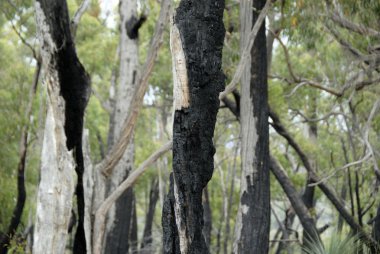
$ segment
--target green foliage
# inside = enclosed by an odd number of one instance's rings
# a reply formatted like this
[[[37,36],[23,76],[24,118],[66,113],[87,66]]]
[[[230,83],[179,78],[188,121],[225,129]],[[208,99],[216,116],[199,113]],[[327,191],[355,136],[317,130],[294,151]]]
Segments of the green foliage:
[[[321,241],[308,242],[308,247],[303,247],[303,251],[307,254],[342,254],[340,253],[349,254],[359,254],[357,253],[367,254],[371,253],[367,247],[362,246],[357,236],[353,236],[349,235],[343,237],[342,235],[337,233],[333,233],[330,239],[326,240],[324,245]]]

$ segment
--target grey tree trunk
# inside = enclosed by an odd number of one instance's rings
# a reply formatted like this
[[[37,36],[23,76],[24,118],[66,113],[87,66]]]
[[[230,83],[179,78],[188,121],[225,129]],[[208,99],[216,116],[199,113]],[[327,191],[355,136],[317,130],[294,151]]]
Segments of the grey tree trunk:
[[[310,214],[307,207],[302,198],[297,191],[290,180],[281,167],[277,160],[272,157],[270,161],[270,167],[272,172],[283,189],[300,221],[304,230],[304,239],[311,241],[316,242],[320,240],[316,226],[313,218]]]
[[[138,29],[137,0],[121,0],[119,8],[120,18],[120,41],[119,45],[120,55],[119,84],[116,90],[116,96],[114,104],[114,110],[111,117],[108,143],[109,149],[113,146],[119,138],[120,132],[129,110],[138,80]],[[104,254],[128,253],[130,245],[129,237],[131,232],[132,225],[133,203],[133,189],[131,188],[119,198],[109,211],[105,236]],[[134,143],[132,138],[122,158],[113,170],[111,175],[107,180],[106,189],[107,195],[113,192],[121,182],[127,178],[130,171],[132,170],[134,161]]]
[[[35,4],[38,35],[42,48],[42,59],[46,69],[45,81],[48,92],[48,109],[41,160],[41,179],[38,193],[35,235],[33,253],[64,253],[65,249],[75,184],[74,179],[76,170],[78,182],[75,190],[78,204],[78,223],[74,243],[74,253],[86,253],[86,243],[84,229],[84,205],[83,178],[84,166],[82,148],[83,114],[90,95],[89,78],[84,68],[77,57],[73,40],[71,34],[67,5],[65,0],[58,0],[53,2],[45,0],[37,0]]]
[[[241,139],[242,137],[241,148],[242,171],[241,182],[240,201],[235,230],[234,253],[268,253],[269,243],[270,215],[270,196],[269,173],[269,141],[267,75],[267,57],[265,27],[265,20],[260,28],[251,51],[251,64],[246,66],[241,81],[241,98],[240,105]],[[266,2],[263,0],[255,0],[253,1],[241,1],[241,43],[242,49],[247,42],[247,35],[251,30]]]
[[[224,89],[224,76],[221,69],[222,51],[225,32],[223,22],[224,0],[181,0],[177,9],[172,27],[170,39],[173,63],[174,97],[173,152],[173,173],[169,193],[166,198],[163,210],[163,222],[164,253],[198,254],[210,253],[202,233],[203,225],[202,192],[212,176],[214,166],[213,157],[215,150],[212,141],[219,104],[218,94]]]

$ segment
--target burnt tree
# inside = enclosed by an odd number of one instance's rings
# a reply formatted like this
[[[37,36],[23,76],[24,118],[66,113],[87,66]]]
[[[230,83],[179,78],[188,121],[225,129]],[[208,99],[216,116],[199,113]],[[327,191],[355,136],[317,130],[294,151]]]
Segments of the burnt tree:
[[[223,43],[225,32],[223,21],[224,0],[182,0],[176,10],[172,27],[170,40],[173,64],[174,96],[173,149],[173,173],[171,186],[163,210],[163,223],[164,253],[209,253],[202,231],[203,223],[202,191],[212,176],[214,167],[213,158],[215,150],[212,140],[219,106],[218,94],[223,90],[225,77],[221,69]]]
[[[47,84],[48,98],[48,109],[42,153],[41,166],[41,180],[38,193],[35,235],[33,253],[64,253],[66,242],[67,231],[71,213],[72,197],[74,190],[74,168],[77,174],[77,184],[75,190],[78,206],[78,224],[74,242],[73,253],[86,253],[86,244],[84,228],[84,203],[83,180],[84,164],[83,160],[82,145],[83,117],[90,93],[90,79],[78,58],[70,29],[70,23],[66,0],[49,1],[45,0],[37,0],[35,4],[38,34],[42,48],[42,60],[46,69],[45,83]]]
[[[269,140],[268,107],[267,64],[267,57],[265,27],[265,20],[261,25],[251,51],[251,64],[246,66],[243,73],[241,83],[240,117],[242,142],[241,147],[242,172],[241,179],[240,201],[235,231],[234,253],[268,253],[269,243],[270,215],[270,194],[269,171]],[[244,48],[248,40],[247,36],[258,19],[260,12],[266,4],[266,0],[241,1],[241,47]]]

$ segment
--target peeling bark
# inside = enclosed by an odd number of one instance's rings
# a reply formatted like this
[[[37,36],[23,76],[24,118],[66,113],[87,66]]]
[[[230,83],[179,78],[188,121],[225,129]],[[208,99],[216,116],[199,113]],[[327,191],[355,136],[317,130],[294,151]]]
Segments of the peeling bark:
[[[269,243],[270,213],[269,157],[269,141],[268,108],[267,67],[267,57],[265,27],[265,21],[263,21],[251,50],[251,64],[247,65],[242,76],[241,87],[240,115],[242,142],[241,147],[242,171],[240,197],[240,201],[235,231],[234,253],[268,253]],[[247,41],[247,35],[258,18],[260,12],[267,2],[263,0],[241,1],[241,48],[244,48]]]
[[[87,73],[77,57],[75,47],[70,30],[70,23],[66,1],[62,0],[51,2],[47,0],[37,0],[35,4],[37,25],[42,48],[42,59],[46,67],[46,75],[45,80],[48,92],[48,110],[42,154],[41,169],[41,180],[38,193],[36,226],[33,253],[64,253],[68,226],[71,213],[72,201],[72,195],[74,191],[74,179],[73,170],[75,169],[78,181],[75,192],[77,196],[78,208],[78,224],[74,242],[74,253],[86,253],[86,241],[84,231],[84,204],[83,181],[84,166],[82,148],[83,117],[90,93],[90,81]]]
[[[200,0],[194,1],[182,0],[177,9],[172,30],[178,28],[179,36],[173,38],[173,31],[171,41],[180,41],[183,50],[188,81],[189,100],[189,106],[182,102],[176,105],[174,116],[173,133],[173,175],[170,190],[165,202],[163,211],[164,253],[210,253],[202,233],[203,223],[202,192],[213,174],[213,157],[215,150],[212,141],[219,104],[218,96],[224,86],[224,76],[221,70],[222,49],[225,31],[223,21],[224,0]],[[179,89],[180,93],[174,101],[181,101],[185,98],[184,90]],[[180,70],[179,61],[173,61],[175,70]],[[173,59],[177,57],[177,52],[172,48]]]

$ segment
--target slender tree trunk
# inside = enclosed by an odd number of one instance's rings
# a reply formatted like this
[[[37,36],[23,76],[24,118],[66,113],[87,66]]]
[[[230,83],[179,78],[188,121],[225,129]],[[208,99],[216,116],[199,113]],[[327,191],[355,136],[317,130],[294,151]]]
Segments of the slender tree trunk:
[[[3,254],[7,253],[9,246],[10,241],[15,233],[21,221],[22,215],[24,208],[26,198],[25,181],[25,175],[26,163],[28,147],[28,141],[29,123],[32,111],[32,107],[37,87],[39,80],[41,69],[42,64],[40,59],[36,59],[37,63],[34,76],[33,83],[31,87],[29,95],[29,99],[26,111],[25,116],[28,121],[22,129],[20,142],[19,147],[19,160],[17,170],[17,200],[16,205],[13,211],[11,221],[6,232],[3,237],[0,237],[0,253]]]
[[[241,127],[242,143],[241,147],[242,169],[240,201],[235,231],[234,253],[268,253],[269,243],[270,215],[270,196],[269,173],[269,141],[267,76],[267,57],[265,27],[265,20],[258,33],[251,51],[251,65],[247,66],[243,75],[241,85],[242,87],[240,108],[241,114]],[[246,36],[252,28],[266,2],[265,0],[254,0],[251,7],[249,1],[241,1],[241,42],[244,46],[246,42]]]
[[[203,215],[204,220],[204,224],[203,233],[207,246],[210,247],[211,241],[212,221],[212,213],[210,204],[208,191],[207,186],[206,186],[203,191],[202,203],[204,211],[204,217]]]
[[[210,253],[202,233],[203,224],[202,192],[212,176],[214,166],[213,157],[215,150],[212,140],[219,106],[218,94],[224,89],[224,76],[221,69],[222,51],[225,32],[223,22],[224,0],[181,0],[174,16],[174,23],[171,30],[171,45],[173,64],[174,96],[173,153],[173,173],[172,182],[163,211],[163,223],[164,253],[198,254]]]
[[[379,205],[377,211],[372,228],[372,236],[376,242],[377,241],[380,245],[380,207]]]
[[[119,138],[121,129],[126,118],[131,104],[138,80],[138,37],[139,21],[137,11],[137,0],[121,0],[119,8],[121,22],[120,29],[120,57],[119,84],[116,90],[116,96],[114,104],[114,110],[111,116],[108,143],[109,149],[113,146]],[[130,245],[129,237],[131,233],[133,217],[133,197],[134,199],[133,189],[131,188],[119,198],[109,211],[108,216],[105,237],[104,253],[109,254],[128,253]],[[134,161],[134,142],[132,138],[122,158],[116,166],[109,177],[106,189],[108,195],[114,191],[121,182],[127,178],[130,171],[132,170]]]
[[[315,186],[309,186],[314,183],[311,178],[310,173],[308,173],[304,192],[302,196],[302,200],[309,211],[311,216],[314,217],[315,213]],[[308,130],[308,137],[311,142],[314,146],[317,146],[318,131],[318,127],[317,122],[310,121],[307,126]],[[317,99],[314,93],[310,97],[310,112],[311,110],[310,119],[317,119]],[[307,247],[310,246],[310,238],[308,242],[308,240],[312,235],[308,234],[304,228],[303,237],[303,242],[302,240],[303,245]],[[318,169],[318,164],[315,156],[311,156],[310,162],[312,167],[316,172]],[[314,224],[316,222],[313,220]]]
[[[284,191],[296,213],[303,227],[305,236],[303,237],[309,241],[313,240],[314,241],[319,239],[318,231],[315,225],[314,220],[309,213],[308,208],[295,188],[288,177],[286,175],[284,171],[276,160],[272,156],[270,163],[270,167],[272,172],[284,190]]]
[[[293,148],[299,156],[305,167],[310,175],[311,179],[315,182],[319,182],[318,186],[319,188],[331,202],[342,217],[347,223],[351,228],[355,234],[360,234],[360,238],[364,244],[366,244],[375,254],[375,249],[377,248],[377,244],[371,236],[367,234],[364,230],[349,213],[340,199],[335,193],[333,189],[324,181],[319,181],[321,180],[315,172],[311,165],[307,156],[300,147],[290,135],[289,133],[282,124],[278,116],[274,112],[270,111],[270,116],[274,123],[271,124],[278,134],[284,137]]]
[[[138,233],[137,216],[137,212],[135,195],[133,192],[132,214],[131,223],[130,233],[129,231],[130,249],[130,253],[133,254],[137,254],[138,252]]]
[[[74,168],[77,174],[78,183],[75,191],[77,196],[78,208],[78,224],[74,242],[74,253],[86,253],[86,243],[84,229],[84,208],[83,177],[84,167],[82,147],[83,115],[90,95],[89,78],[82,65],[77,57],[74,44],[70,30],[70,25],[66,1],[58,0],[53,2],[45,0],[37,0],[35,5],[37,25],[40,41],[42,45],[42,60],[46,67],[46,75],[45,80],[48,91],[48,109],[42,153],[41,166],[41,179],[38,193],[36,223],[33,253],[64,253],[72,205],[72,196],[74,192]]]
[[[159,182],[156,178],[152,181],[151,188],[149,198],[149,203],[148,210],[146,214],[145,225],[143,235],[143,237],[140,250],[140,254],[148,254],[153,252],[154,250],[152,243],[153,243],[152,232],[155,210],[157,202],[159,198]]]

